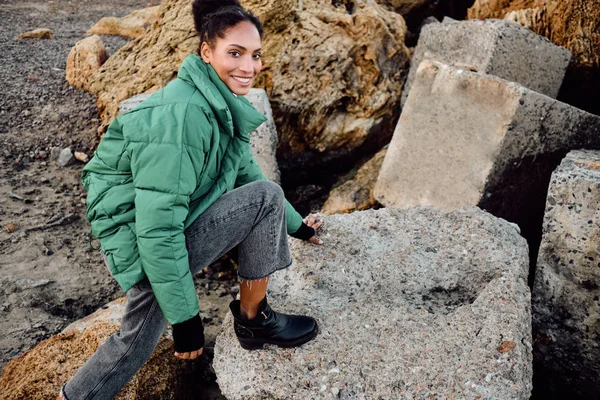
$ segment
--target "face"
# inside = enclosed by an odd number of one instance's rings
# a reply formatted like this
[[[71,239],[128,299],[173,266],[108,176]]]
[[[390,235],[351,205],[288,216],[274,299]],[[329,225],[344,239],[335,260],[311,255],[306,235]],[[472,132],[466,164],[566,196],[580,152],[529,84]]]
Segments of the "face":
[[[245,95],[249,92],[255,78],[262,68],[261,53],[261,40],[257,29],[251,22],[243,21],[231,28],[227,31],[224,38],[216,38],[213,48],[205,42],[202,43],[200,54],[204,61],[211,64],[220,78],[228,87],[232,92],[238,95]]]

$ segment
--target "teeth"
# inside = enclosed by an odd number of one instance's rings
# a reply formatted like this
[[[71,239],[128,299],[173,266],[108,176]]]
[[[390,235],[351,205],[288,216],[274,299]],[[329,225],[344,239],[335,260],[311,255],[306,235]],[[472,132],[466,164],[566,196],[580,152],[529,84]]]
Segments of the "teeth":
[[[251,80],[251,78],[246,78],[236,77],[232,77],[236,80],[242,83],[246,83],[245,84],[250,82]]]

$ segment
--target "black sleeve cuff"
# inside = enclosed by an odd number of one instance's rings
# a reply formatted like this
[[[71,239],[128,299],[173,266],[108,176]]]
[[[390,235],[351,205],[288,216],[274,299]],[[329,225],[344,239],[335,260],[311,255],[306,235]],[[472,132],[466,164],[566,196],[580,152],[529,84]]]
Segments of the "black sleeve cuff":
[[[303,240],[308,240],[315,235],[315,231],[314,229],[303,222],[299,229],[294,233],[290,234],[292,237]]]
[[[186,321],[172,325],[173,331],[174,348],[176,352],[183,353],[198,350],[203,347],[205,342],[204,337],[204,333],[201,319],[199,315],[196,316]]]

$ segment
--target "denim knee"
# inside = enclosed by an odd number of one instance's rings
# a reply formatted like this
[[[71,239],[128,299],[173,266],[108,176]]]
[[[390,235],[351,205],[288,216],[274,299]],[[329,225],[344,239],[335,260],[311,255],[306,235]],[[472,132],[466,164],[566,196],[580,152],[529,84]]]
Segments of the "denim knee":
[[[262,180],[260,181],[255,181],[247,185],[251,185],[257,196],[263,198],[263,204],[267,205],[268,204],[272,205],[273,208],[285,208],[285,196],[282,188],[277,184],[270,181]]]

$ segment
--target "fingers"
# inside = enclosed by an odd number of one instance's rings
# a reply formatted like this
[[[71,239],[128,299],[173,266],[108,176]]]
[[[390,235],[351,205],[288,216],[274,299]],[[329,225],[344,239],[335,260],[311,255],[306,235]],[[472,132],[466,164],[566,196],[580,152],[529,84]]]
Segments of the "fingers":
[[[316,215],[311,215],[308,219],[306,223],[308,225],[312,227],[312,226],[315,222],[317,217]]]
[[[316,215],[312,215],[307,219],[306,224],[316,230],[323,225],[323,220],[317,220],[317,216]]]
[[[319,220],[321,221],[318,221],[312,226],[315,231],[319,229],[322,225],[323,224],[323,220]]]
[[[177,357],[181,359],[188,360],[192,360],[200,356],[203,352],[203,348],[201,348],[201,349],[190,352],[186,352],[182,353],[176,352],[173,354]]]
[[[314,236],[309,239],[309,241],[312,243],[318,245],[322,245],[323,243],[323,241],[316,236]]]

